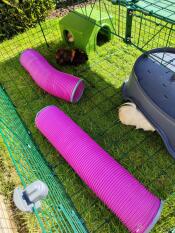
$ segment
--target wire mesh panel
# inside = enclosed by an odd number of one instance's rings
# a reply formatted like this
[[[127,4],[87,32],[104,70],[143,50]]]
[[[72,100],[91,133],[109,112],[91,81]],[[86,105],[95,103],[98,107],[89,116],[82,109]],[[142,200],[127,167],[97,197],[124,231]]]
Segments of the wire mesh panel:
[[[0,81],[5,87],[20,115],[29,129],[42,152],[44,157],[52,167],[56,176],[60,179],[78,211],[86,223],[89,232],[102,232],[106,233],[123,232],[128,232],[118,220],[94,195],[82,182],[61,157],[55,151],[49,143],[42,137],[34,126],[34,121],[36,113],[43,107],[54,104],[63,110],[91,136],[96,141],[150,190],[159,197],[166,200],[164,211],[161,219],[153,232],[167,232],[174,227],[174,222],[175,198],[173,194],[174,190],[175,176],[174,172],[175,162],[167,152],[159,136],[155,133],[150,133],[146,132],[122,125],[119,121],[117,114],[118,108],[123,102],[121,90],[121,86],[124,80],[128,79],[134,63],[137,57],[141,54],[140,50],[145,50],[161,46],[173,46],[174,42],[174,33],[173,24],[159,17],[158,19],[151,15],[141,11],[141,6],[128,8],[128,4],[123,1],[115,5],[106,0],[99,1],[87,1],[79,4],[77,0],[73,5],[59,1],[56,8],[52,12],[48,11],[48,16],[46,20],[35,27],[11,39],[0,44],[1,65]],[[71,10],[79,8],[82,12],[82,16],[90,21],[90,14],[87,15],[86,7],[98,10],[100,20],[100,11],[113,16],[113,29],[111,33],[115,36],[112,40],[98,47],[96,51],[89,54],[89,63],[76,67],[63,67],[56,64],[55,57],[55,52],[59,47],[66,46],[62,43],[59,25],[59,16],[66,14]],[[86,88],[85,93],[81,101],[76,105],[70,105],[45,93],[34,84],[30,77],[19,64],[19,56],[22,51],[30,47],[36,49],[55,67],[65,72],[71,73],[84,79],[86,84]],[[130,30],[126,32],[128,20],[130,23]],[[22,148],[23,154],[25,150],[30,151],[30,147]],[[122,40],[129,41],[132,46],[123,42]],[[102,25],[98,23],[99,29]],[[58,212],[52,212],[56,215]],[[127,40],[129,36],[131,40]],[[8,130],[8,135],[11,135]]]
[[[0,104],[1,113],[0,126],[0,134],[7,148],[14,165],[19,176],[22,184],[24,188],[31,183],[37,180],[41,180],[47,184],[49,188],[49,194],[47,198],[43,203],[41,212],[38,212],[35,208],[34,211],[36,216],[39,222],[42,232],[87,232],[82,220],[75,209],[70,199],[67,195],[61,183],[55,176],[42,156],[34,144],[29,133],[21,121],[13,105],[1,87],[0,90],[0,97],[1,95]]]
[[[97,26],[102,27],[103,25],[103,18],[105,13],[110,19],[111,29],[111,34],[117,35],[118,37],[125,38],[126,24],[126,15],[127,9],[121,4],[114,5],[110,2],[112,1],[103,0],[97,1],[94,0],[89,3],[87,0],[87,3],[79,6],[79,11],[81,14],[83,18],[84,16],[87,20],[91,20],[91,18],[94,12],[99,19],[98,23],[97,21],[96,24]],[[70,10],[75,10],[76,8],[74,7]]]
[[[174,27],[175,21],[174,14],[175,16],[174,0],[164,1],[154,1],[150,0],[136,1],[113,1],[101,0],[99,1],[93,1],[90,5],[90,11],[85,10],[89,7],[88,2],[86,5],[80,6],[82,17],[85,16],[89,20],[94,11],[98,10],[99,18],[99,23],[96,24],[100,27],[102,27],[102,17],[103,13],[107,13],[110,18],[110,16],[114,19],[111,20],[112,28],[111,33],[118,36],[123,39],[127,42],[131,43],[135,46],[142,51],[146,51],[153,48],[160,47],[165,47],[169,46],[173,47],[175,43],[175,32]],[[72,10],[76,8],[70,9]]]
[[[171,46],[169,47],[174,47],[175,43],[175,34],[174,25],[168,22],[155,18],[154,17],[145,15],[143,12],[137,12],[137,11],[133,13],[132,38],[132,43],[137,47],[143,51],[146,51],[153,48],[162,47],[166,47]]]
[[[175,1],[173,0],[166,0],[168,1],[160,0],[161,1],[155,0],[157,1],[151,0],[142,0],[135,3],[135,7],[141,11],[160,19],[162,19],[167,22],[170,22],[174,24],[175,18],[175,14],[174,16],[175,10]]]

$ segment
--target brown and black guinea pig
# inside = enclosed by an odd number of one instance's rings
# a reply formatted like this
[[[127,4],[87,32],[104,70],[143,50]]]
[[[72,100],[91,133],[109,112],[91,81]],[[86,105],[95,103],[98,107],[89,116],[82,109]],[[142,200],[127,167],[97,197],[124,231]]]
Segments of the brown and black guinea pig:
[[[59,65],[72,65],[76,66],[86,63],[86,62],[88,59],[88,58],[87,54],[79,49],[72,49],[64,48],[60,48],[56,53],[56,60]]]

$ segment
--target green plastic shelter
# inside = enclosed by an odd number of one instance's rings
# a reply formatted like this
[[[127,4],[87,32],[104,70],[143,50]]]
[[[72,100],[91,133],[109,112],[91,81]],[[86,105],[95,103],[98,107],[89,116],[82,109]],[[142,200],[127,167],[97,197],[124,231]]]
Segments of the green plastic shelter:
[[[88,53],[88,52],[96,50],[96,46],[108,41],[110,41],[112,37],[111,31],[114,31],[114,27],[112,15],[111,17],[108,12],[103,12],[100,10],[94,9],[91,7],[87,7],[85,8],[79,8],[79,9],[69,13],[69,14],[62,18],[59,23],[62,36],[64,43],[70,46],[82,49]],[[75,42],[68,42],[67,39],[67,35],[69,31],[73,35],[74,41]]]

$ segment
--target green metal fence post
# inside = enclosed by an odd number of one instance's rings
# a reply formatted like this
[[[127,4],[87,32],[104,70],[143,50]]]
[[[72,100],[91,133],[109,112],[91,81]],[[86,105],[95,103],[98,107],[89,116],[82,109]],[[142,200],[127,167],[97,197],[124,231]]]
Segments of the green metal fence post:
[[[133,9],[130,7],[127,8],[126,17],[126,28],[125,35],[125,39],[124,39],[126,43],[131,43],[132,26],[133,13]]]

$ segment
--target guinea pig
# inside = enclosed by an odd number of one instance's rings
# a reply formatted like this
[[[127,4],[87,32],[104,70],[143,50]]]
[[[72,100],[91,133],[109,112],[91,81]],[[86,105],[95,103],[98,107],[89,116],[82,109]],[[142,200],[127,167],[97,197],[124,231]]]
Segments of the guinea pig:
[[[138,129],[142,129],[146,131],[155,131],[155,129],[152,125],[146,118],[139,110],[134,103],[128,102],[124,104],[119,108],[119,119],[121,123],[126,125],[135,126],[137,130]]]
[[[87,54],[83,51],[79,49],[71,49],[65,48],[61,48],[57,50],[56,55],[56,60],[59,65],[71,65],[78,66],[78,65],[86,63],[86,62],[88,59],[88,58]]]

